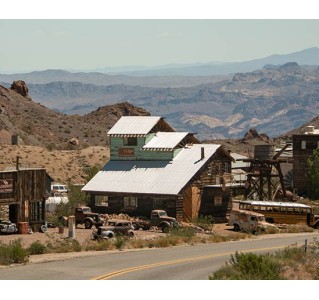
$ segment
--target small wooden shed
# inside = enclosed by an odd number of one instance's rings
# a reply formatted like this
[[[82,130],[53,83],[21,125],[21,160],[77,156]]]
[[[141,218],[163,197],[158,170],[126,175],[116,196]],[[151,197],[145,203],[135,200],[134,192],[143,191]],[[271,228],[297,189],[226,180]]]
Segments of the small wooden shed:
[[[39,231],[41,225],[45,224],[45,202],[47,195],[47,181],[51,179],[47,174],[45,168],[24,168],[20,169],[0,171],[0,207],[6,207],[7,215],[8,219],[18,225],[21,223],[27,223],[31,227],[33,231]]]

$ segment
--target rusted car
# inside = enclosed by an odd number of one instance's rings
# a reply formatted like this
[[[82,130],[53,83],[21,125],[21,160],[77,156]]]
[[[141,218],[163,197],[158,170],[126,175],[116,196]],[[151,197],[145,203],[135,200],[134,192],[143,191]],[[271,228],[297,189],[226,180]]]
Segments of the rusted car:
[[[276,231],[279,229],[273,224],[266,222],[265,217],[263,214],[257,213],[251,211],[239,210],[232,210],[229,217],[228,222],[229,225],[234,227],[234,231],[244,231],[254,233],[261,232],[271,228],[272,229]]]
[[[108,239],[120,235],[132,237],[134,236],[134,233],[132,224],[130,221],[126,220],[116,219],[118,220],[108,220],[106,225],[105,226],[101,226],[94,230],[92,234],[93,239],[97,240],[100,239]]]
[[[0,234],[13,234],[18,232],[18,229],[15,223],[10,222],[12,221],[6,220],[0,220]]]

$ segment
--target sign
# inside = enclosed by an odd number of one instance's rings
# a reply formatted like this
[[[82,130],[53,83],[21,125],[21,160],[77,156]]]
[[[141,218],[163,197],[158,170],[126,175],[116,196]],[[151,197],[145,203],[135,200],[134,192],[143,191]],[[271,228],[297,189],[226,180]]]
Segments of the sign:
[[[134,157],[135,155],[134,148],[119,148],[118,151],[118,156],[121,157]]]
[[[13,180],[11,179],[0,179],[0,193],[12,193],[13,191]]]

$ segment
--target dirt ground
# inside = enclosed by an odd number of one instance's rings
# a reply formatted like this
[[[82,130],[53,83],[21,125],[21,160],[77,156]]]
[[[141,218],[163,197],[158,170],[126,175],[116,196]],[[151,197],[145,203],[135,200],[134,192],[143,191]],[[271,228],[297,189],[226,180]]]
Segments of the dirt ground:
[[[23,247],[27,247],[36,241],[45,242],[50,240],[50,238],[66,238],[70,235],[67,227],[65,227],[63,234],[59,233],[59,228],[48,228],[48,231],[46,233],[36,232],[29,234],[0,235],[0,242],[7,243],[14,240],[21,239]],[[167,235],[159,230],[152,229],[147,231],[139,230],[134,231],[136,238],[145,239],[153,239],[162,236]],[[91,237],[92,231],[95,229],[85,229],[83,225],[78,225],[75,231],[75,237],[79,242],[81,244]],[[217,233],[227,235],[232,232],[231,227],[226,224],[215,224],[214,226],[213,233]]]

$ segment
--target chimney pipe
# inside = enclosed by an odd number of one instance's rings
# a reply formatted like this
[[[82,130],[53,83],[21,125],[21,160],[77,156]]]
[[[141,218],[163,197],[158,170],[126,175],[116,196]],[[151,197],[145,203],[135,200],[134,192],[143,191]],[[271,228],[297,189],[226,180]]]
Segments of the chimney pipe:
[[[202,161],[205,157],[205,154],[204,147],[201,147],[201,159]]]

